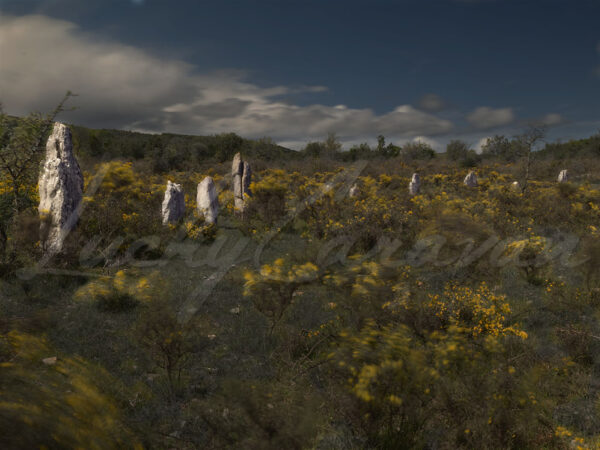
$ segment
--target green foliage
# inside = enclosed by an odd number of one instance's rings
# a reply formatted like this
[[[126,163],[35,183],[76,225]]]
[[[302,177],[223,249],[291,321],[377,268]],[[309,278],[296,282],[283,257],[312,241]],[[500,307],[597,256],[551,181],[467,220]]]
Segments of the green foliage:
[[[62,111],[67,100],[73,95],[68,91],[56,108],[45,116],[39,113],[35,112],[20,120],[16,120],[8,116],[0,109],[0,175],[7,180],[12,191],[14,208],[17,213],[24,209],[27,205],[22,198],[27,191],[28,187],[35,184],[39,165],[45,148],[45,141],[52,130],[55,117]]]
[[[570,159],[590,157],[594,158],[600,156],[600,131],[594,135],[588,138],[574,140],[570,140],[566,142],[561,142],[547,143],[544,148],[537,153],[537,156],[541,158],[562,160],[563,159]]]
[[[407,160],[425,160],[434,158],[436,154],[435,150],[428,144],[421,141],[415,142],[410,142],[403,145],[400,151],[400,156]]]
[[[465,159],[468,155],[470,149],[467,144],[463,141],[457,140],[452,140],[447,144],[446,151],[447,157],[451,160],[455,161]]]
[[[252,142],[231,134],[206,137],[156,135],[81,129],[74,132],[87,188],[99,181],[99,190],[87,196],[79,227],[69,236],[67,249],[29,280],[17,268],[35,264],[42,255],[38,243],[39,222],[33,181],[27,182],[22,211],[14,215],[13,193],[5,178],[0,179],[0,209],[9,219],[6,244],[15,258],[5,258],[0,274],[0,428],[17,431],[0,437],[0,447],[123,448],[139,442],[154,448],[598,448],[600,422],[595,383],[600,347],[599,247],[600,195],[594,175],[600,165],[594,158],[569,160],[570,183],[556,184],[556,175],[564,163],[535,157],[526,192],[511,189],[511,183],[522,174],[522,164],[504,163],[512,154],[501,151],[486,164],[459,142],[456,159],[431,157],[433,149],[410,144],[400,153],[380,135],[375,149],[364,144],[342,153],[334,135],[313,154],[287,152],[267,138]],[[242,215],[234,211],[229,181],[231,153],[240,149],[253,166],[253,192]],[[194,217],[196,185],[209,174],[218,186],[221,209],[218,225],[209,226]],[[160,206],[167,178],[184,185],[187,216],[179,225],[161,226]],[[340,160],[369,159],[358,178],[348,178]],[[478,189],[464,187],[465,166],[478,164]],[[421,194],[410,197],[406,187],[414,171],[421,173]],[[190,320],[181,314],[198,295],[197,312]],[[127,159],[97,164],[104,153]],[[533,149],[535,142],[520,137],[521,150]],[[270,263],[251,268],[250,255]],[[351,198],[347,193],[351,184],[358,188]]]
[[[261,222],[271,227],[286,215],[286,204],[287,188],[282,182],[281,177],[282,173],[275,171],[264,174],[260,181],[251,182],[250,190],[252,193],[252,197],[245,199],[249,204],[244,214],[250,219],[257,218]]]
[[[482,146],[482,156],[485,158],[494,158],[509,162],[514,162],[525,154],[524,149],[518,140],[510,140],[504,136],[500,135],[496,135],[488,139]]]

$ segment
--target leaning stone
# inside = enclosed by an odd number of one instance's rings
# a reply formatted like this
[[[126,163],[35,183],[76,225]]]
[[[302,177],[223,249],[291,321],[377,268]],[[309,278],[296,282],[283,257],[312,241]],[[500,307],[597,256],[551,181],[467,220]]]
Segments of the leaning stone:
[[[469,187],[477,187],[478,185],[476,173],[472,171],[467,174],[467,175],[464,180],[464,184],[468,186]]]
[[[558,181],[559,183],[563,183],[568,181],[568,173],[566,169],[562,169],[564,170],[561,170],[558,176]]]
[[[45,159],[39,181],[39,212],[42,223],[40,231],[44,249],[50,253],[59,253],[63,248],[64,241],[69,232],[74,228],[78,220],[80,206],[83,196],[84,179],[79,164],[74,156],[71,131],[66,125],[56,122],[47,143]]]
[[[420,181],[420,177],[418,173],[413,173],[411,181],[409,184],[409,191],[410,195],[418,195],[420,191],[420,187],[421,183]]]
[[[181,185],[173,183],[169,179],[166,189],[162,206],[162,223],[165,225],[178,222],[185,214],[185,202],[184,193]]]
[[[197,208],[199,213],[204,216],[205,222],[212,224],[216,223],[219,210],[218,198],[214,182],[211,176],[207,176],[199,184],[197,190]]]

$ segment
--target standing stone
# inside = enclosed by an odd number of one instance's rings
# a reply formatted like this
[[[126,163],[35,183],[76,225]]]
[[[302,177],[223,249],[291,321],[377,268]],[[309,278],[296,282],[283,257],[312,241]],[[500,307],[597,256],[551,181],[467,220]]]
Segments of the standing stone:
[[[244,194],[251,195],[250,189],[249,189],[251,181],[251,167],[247,162],[242,160],[240,153],[239,152],[235,154],[232,165],[232,178],[234,198],[234,206],[236,210],[243,210],[245,206]]]
[[[476,187],[478,186],[477,177],[475,173],[476,172],[470,171],[467,175],[464,180],[464,184],[469,187]]]
[[[169,180],[166,189],[162,206],[162,221],[163,225],[177,222],[184,216],[185,210],[185,202],[184,193],[181,185],[173,183]]]
[[[216,224],[219,210],[218,198],[213,178],[207,175],[198,185],[197,192],[197,206],[198,212],[204,216],[206,222],[210,224]]]
[[[559,183],[563,183],[568,181],[568,173],[566,169],[562,169],[564,170],[561,170],[558,176],[558,181]]]
[[[411,181],[409,184],[409,191],[410,195],[418,195],[420,191],[420,185],[421,185],[420,181],[420,177],[418,173],[413,173]]]
[[[42,220],[41,233],[44,248],[50,253],[57,253],[62,251],[65,238],[75,226],[78,220],[80,204],[82,200],[84,183],[82,173],[78,163],[74,156],[71,131],[66,125],[56,122],[53,131],[48,139],[46,147],[46,154],[41,175],[39,181],[39,192],[40,198],[39,213]]]
[[[352,185],[349,191],[349,197],[352,198],[356,197],[358,195],[359,191],[359,189],[357,185],[355,184],[353,185]]]

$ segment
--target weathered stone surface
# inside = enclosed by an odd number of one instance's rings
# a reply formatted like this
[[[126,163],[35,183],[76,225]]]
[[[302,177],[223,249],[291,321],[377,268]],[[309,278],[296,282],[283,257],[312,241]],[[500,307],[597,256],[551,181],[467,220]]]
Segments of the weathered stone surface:
[[[61,251],[68,232],[74,228],[78,219],[80,205],[83,195],[83,189],[84,185],[83,176],[78,163],[73,154],[72,138],[70,129],[62,123],[55,123],[52,133],[47,142],[45,159],[39,181],[39,192],[40,198],[39,213],[42,220],[41,233],[45,250],[51,253],[57,253]]]
[[[250,164],[244,160],[243,164],[242,185],[243,192],[241,193],[246,195],[251,196],[250,183],[251,185],[252,179],[252,172]]]
[[[349,191],[349,197],[352,198],[356,197],[358,195],[359,191],[359,189],[357,185],[355,184],[353,185],[352,185]]]
[[[241,196],[242,190],[243,161],[239,152],[234,155],[232,166],[232,181],[233,185],[234,197],[238,197]]]
[[[568,181],[568,172],[566,169],[562,169],[564,170],[561,170],[558,176],[558,181],[559,183],[563,183]]]
[[[197,204],[198,212],[203,215],[207,223],[216,223],[219,210],[218,195],[212,177],[208,176],[203,179],[201,183],[198,184],[197,193]]]
[[[409,191],[410,195],[418,195],[420,191],[421,182],[420,181],[420,177],[418,173],[413,173],[411,181],[409,184]]]
[[[472,171],[467,174],[467,175],[464,180],[464,184],[468,186],[469,187],[477,187],[478,185],[476,173]]]
[[[163,225],[171,223],[175,223],[183,217],[185,213],[185,201],[183,189],[181,185],[173,183],[169,180],[166,188],[162,206],[162,221]]]
[[[238,152],[234,157],[232,164],[232,179],[234,198],[234,205],[236,210],[243,210],[245,206],[244,194],[251,195],[250,189],[249,189],[251,181],[251,167],[247,162],[242,160],[240,153]]]

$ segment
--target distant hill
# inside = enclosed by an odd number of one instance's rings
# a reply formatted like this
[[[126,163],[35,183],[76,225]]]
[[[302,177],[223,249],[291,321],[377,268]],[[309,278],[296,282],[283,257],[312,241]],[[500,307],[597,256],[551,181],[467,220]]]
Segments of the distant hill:
[[[150,134],[128,131],[104,129],[97,130],[71,124],[75,149],[79,156],[93,159],[103,157],[133,159],[131,160],[148,159],[152,161],[157,171],[180,170],[185,170],[199,162],[204,162],[208,160],[223,162],[231,159],[236,152],[241,152],[247,157],[265,160],[293,159],[299,157],[298,152],[278,145],[268,138],[256,140],[245,139],[233,133],[205,136],[180,135],[168,133],[156,134]]]
[[[595,157],[600,157],[600,132],[590,137],[582,139],[572,140],[565,142],[560,142],[547,143],[544,148],[540,149],[536,155],[543,158],[556,159],[578,158]]]

